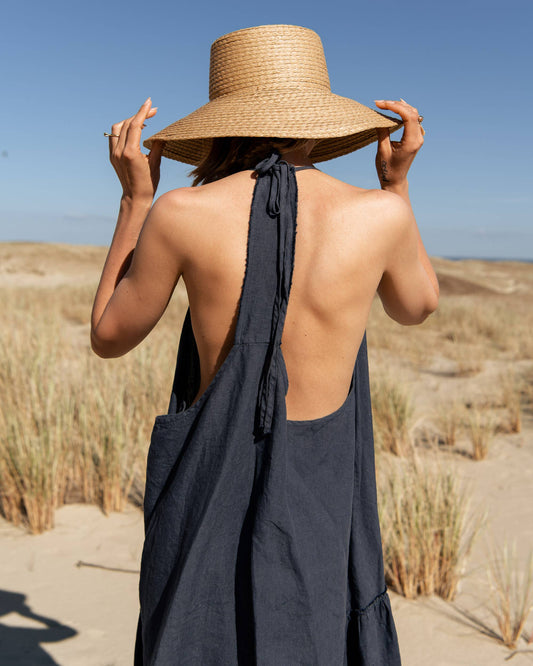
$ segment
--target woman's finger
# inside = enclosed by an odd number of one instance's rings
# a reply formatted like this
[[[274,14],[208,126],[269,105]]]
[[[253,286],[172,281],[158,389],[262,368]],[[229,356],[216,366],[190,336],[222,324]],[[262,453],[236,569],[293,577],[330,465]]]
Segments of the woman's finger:
[[[130,124],[133,118],[132,117],[123,121],[121,130],[119,138],[117,139],[117,143],[115,147],[115,156],[122,156],[125,148],[129,127]]]
[[[376,131],[378,139],[378,152],[383,155],[386,156],[390,155],[391,151],[390,132],[388,128],[376,128]]]
[[[378,106],[382,107],[386,106],[386,108],[393,110],[404,118],[405,117],[409,117],[409,113],[418,115],[417,109],[408,104],[405,100],[401,99],[399,101],[395,100],[375,100],[375,102]]]
[[[153,116],[157,111],[157,107],[151,108],[152,101],[149,97],[142,105],[137,113],[133,118],[128,128],[128,134],[126,138],[128,149],[134,152],[140,151],[141,134],[144,121],[148,118]]]
[[[114,154],[118,143],[118,137],[119,137],[123,127],[124,121],[113,124],[111,131],[112,136],[109,137],[109,152],[110,160],[112,160]]]
[[[117,136],[110,136],[109,141],[110,159],[115,154],[122,154],[128,138],[128,131],[132,122],[143,109],[144,111],[145,102],[138,111],[136,115],[117,123],[112,126],[111,134]],[[152,108],[145,117],[148,118],[153,117],[157,111],[157,107]],[[143,126],[141,123],[141,130]]]
[[[423,142],[421,128],[418,119],[419,114],[417,109],[413,107],[403,100],[398,101],[390,100],[375,100],[376,105],[384,109],[390,110],[401,116],[404,124],[404,129],[401,141],[403,146],[419,149],[421,141]]]
[[[148,159],[151,171],[158,170],[161,160],[164,145],[164,141],[158,140],[153,142],[153,146],[148,155]]]
[[[160,166],[164,144],[164,141],[157,140],[159,141],[154,141],[152,148],[148,154],[148,158],[154,191],[156,190],[159,182],[160,176]]]

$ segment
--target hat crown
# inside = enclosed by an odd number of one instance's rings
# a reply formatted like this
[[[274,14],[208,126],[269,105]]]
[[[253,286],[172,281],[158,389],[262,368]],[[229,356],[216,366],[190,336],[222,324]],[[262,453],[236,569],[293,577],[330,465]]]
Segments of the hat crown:
[[[331,91],[330,82],[322,43],[318,34],[307,28],[289,25],[267,25],[239,30],[222,36],[212,44],[210,58],[209,97],[210,101],[225,95],[236,94],[242,92],[253,93],[254,89],[260,91],[306,90]]]

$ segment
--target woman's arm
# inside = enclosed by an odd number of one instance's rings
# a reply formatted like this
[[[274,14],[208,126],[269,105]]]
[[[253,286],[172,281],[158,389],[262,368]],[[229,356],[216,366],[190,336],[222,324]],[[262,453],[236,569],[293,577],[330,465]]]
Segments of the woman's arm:
[[[386,244],[383,258],[382,275],[377,291],[386,313],[397,322],[404,325],[414,325],[422,323],[438,306],[438,284],[436,289],[420,256],[419,236],[416,232],[417,225],[410,204],[396,193],[376,190],[382,211],[381,215],[386,233]]]
[[[159,168],[163,144],[159,142],[148,156],[140,151],[141,131],[145,120],[156,114],[149,98],[134,116],[113,126],[110,142],[110,159],[122,185],[123,190],[117,224],[95,296],[91,319],[91,346],[95,353],[105,358],[123,355],[141,341],[155,325],[163,313],[181,274],[180,253],[172,250],[173,241],[168,208],[164,203],[151,207],[159,179]]]
[[[398,210],[398,219],[395,225],[398,232],[395,244],[378,290],[381,299],[387,312],[400,323],[419,323],[437,308],[439,297],[439,287],[438,280],[424,246],[409,200],[407,173],[418,151],[424,143],[423,135],[418,119],[418,110],[403,101],[393,101],[375,100],[381,108],[389,109],[399,114],[404,122],[404,130],[401,142],[390,141],[388,129],[378,129],[378,150],[376,156],[376,167],[382,190],[391,192],[401,197],[407,206],[395,206]],[[401,311],[409,309],[402,302],[402,295],[404,300],[409,299],[413,302],[417,300],[422,304],[420,316],[413,316]]]
[[[141,229],[151,208],[151,202],[141,202],[122,197],[116,226],[113,237],[102,272],[93,305],[91,319],[91,341],[96,341],[98,328],[105,310],[116,288],[130,267],[133,255]]]
[[[183,248],[180,238],[189,218],[184,205],[179,210],[180,190],[161,196],[154,204],[144,222],[137,240],[135,239],[137,226],[140,220],[140,207],[122,208],[114,237],[94,302],[91,329],[91,347],[95,353],[103,358],[117,357],[125,354],[140,343],[155,326],[163,314],[182,273],[185,259]]]
[[[383,190],[392,192],[399,195],[407,204],[412,214],[410,215],[411,221],[410,225],[412,232],[416,239],[418,259],[422,265],[436,293],[436,302],[438,302],[439,294],[439,285],[438,280],[422,240],[416,220],[412,209],[408,191],[408,182],[405,178],[405,182],[401,184],[382,187]]]

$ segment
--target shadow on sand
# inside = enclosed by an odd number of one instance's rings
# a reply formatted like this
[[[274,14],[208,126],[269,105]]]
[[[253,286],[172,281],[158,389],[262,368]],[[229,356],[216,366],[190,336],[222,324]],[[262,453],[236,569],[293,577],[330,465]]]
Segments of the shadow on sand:
[[[26,602],[26,595],[19,593],[4,590],[0,590],[0,617],[13,613],[25,618],[42,623],[45,627],[41,628],[12,626],[0,623],[0,637],[1,663],[13,666],[19,666],[31,664],[33,666],[59,666],[57,662],[41,647],[40,643],[57,642],[62,641],[77,635],[77,631],[50,618],[35,613]]]

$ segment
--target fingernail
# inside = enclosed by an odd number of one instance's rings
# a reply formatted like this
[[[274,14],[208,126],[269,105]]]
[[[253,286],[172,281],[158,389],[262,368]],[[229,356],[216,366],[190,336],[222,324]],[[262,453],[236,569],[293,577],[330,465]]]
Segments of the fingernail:
[[[385,101],[383,100],[375,100],[375,103],[382,103]]]
[[[400,101],[406,103],[404,99],[400,98]]]
[[[151,97],[148,97],[145,102],[144,104],[147,104],[150,100],[151,102]]]

